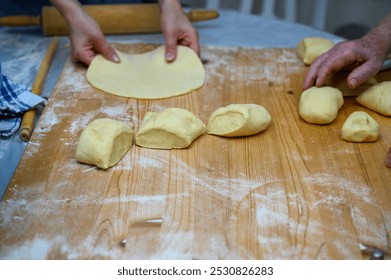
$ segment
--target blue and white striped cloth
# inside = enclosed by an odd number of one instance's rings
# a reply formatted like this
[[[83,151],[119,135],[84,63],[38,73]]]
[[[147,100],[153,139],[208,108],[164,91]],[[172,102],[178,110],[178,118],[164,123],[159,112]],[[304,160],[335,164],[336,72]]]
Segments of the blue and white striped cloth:
[[[0,137],[6,137],[10,136],[18,130],[20,125],[23,113],[41,104],[46,104],[46,100],[37,95],[32,93],[28,87],[13,83],[4,75],[2,75],[1,68],[1,63],[0,65]]]

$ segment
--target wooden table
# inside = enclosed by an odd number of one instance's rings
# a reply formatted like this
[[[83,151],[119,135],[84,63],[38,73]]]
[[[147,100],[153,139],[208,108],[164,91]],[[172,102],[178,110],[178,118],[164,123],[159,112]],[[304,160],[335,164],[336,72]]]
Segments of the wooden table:
[[[304,122],[298,115],[298,101],[301,91],[301,83],[306,70],[292,49],[263,49],[203,46],[202,57],[207,74],[206,83],[200,90],[183,96],[162,100],[139,100],[116,97],[92,88],[85,79],[86,68],[69,60],[65,67],[4,197],[0,205],[0,258],[9,259],[274,259],[368,259],[359,249],[359,243],[375,246],[390,253],[391,229],[391,170],[385,166],[386,153],[391,143],[391,119],[361,107],[353,97],[347,97],[336,121],[329,125],[312,125]],[[79,135],[85,126],[96,118],[107,117],[123,121],[137,131],[146,112],[172,107],[184,108],[194,113],[206,123],[211,113],[218,108],[232,103],[255,103],[264,106],[272,116],[271,126],[264,132],[251,137],[229,139],[205,134],[196,140],[189,148],[181,150],[154,150],[134,146],[116,166],[105,171],[75,161],[75,151]],[[382,128],[380,139],[374,143],[352,143],[341,140],[340,129],[348,115],[357,110],[366,111],[378,121]],[[116,45],[123,52],[142,52],[153,49],[154,45]],[[379,80],[389,79],[390,73],[386,72],[379,75]]]

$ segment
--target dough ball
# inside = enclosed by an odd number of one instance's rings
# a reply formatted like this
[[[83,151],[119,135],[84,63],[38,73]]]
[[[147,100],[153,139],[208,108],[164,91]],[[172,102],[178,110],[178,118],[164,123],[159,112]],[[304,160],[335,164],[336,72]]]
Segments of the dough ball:
[[[142,99],[158,99],[167,98],[188,93],[199,88],[204,84],[205,78],[205,71],[201,61],[197,54],[190,48],[182,46],[178,46],[177,53],[177,59],[173,62],[166,62],[165,57],[165,46],[161,46],[152,51],[141,54],[136,54],[128,55],[117,51],[121,61],[120,63],[114,63],[107,60],[101,55],[96,56],[90,65],[87,72],[87,80],[96,88],[115,95],[126,97]]]
[[[299,105],[299,114],[306,122],[316,124],[328,124],[334,121],[337,116],[339,110],[342,106],[344,102],[343,97],[341,91],[335,88],[326,86],[324,87],[312,87],[304,91],[301,95]]]
[[[372,86],[366,90],[356,98],[357,102],[366,107],[383,115],[387,116],[391,116],[391,80],[386,82],[382,82]]]
[[[361,111],[356,111],[349,116],[346,120],[342,127],[342,139],[352,142],[373,142],[377,140],[380,134],[380,126],[370,115],[365,112]]]
[[[220,108],[213,112],[209,119],[207,127],[207,133],[221,136],[232,137],[253,135],[266,130],[270,123],[271,117],[267,110],[262,106],[255,104],[232,104],[225,107]]]
[[[299,42],[296,48],[296,51],[300,59],[307,65],[311,65],[312,63],[317,57],[331,49],[333,46],[333,42],[327,39],[318,37],[306,37]]]
[[[179,149],[188,147],[193,141],[205,132],[206,126],[201,120],[192,113],[184,109],[176,108],[168,108],[161,112],[147,112],[143,120],[140,128],[136,135],[136,144],[142,147],[160,149]]]
[[[106,169],[118,163],[130,148],[132,146],[133,142],[134,133],[132,129],[121,122],[116,120],[105,118],[97,119],[88,124],[81,134],[76,151],[76,159],[80,162],[95,165],[102,169]]]

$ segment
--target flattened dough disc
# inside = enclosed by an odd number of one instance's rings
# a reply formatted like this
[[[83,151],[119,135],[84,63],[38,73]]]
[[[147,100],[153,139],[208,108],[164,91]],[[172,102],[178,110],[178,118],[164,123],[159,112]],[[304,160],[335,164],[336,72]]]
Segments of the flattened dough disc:
[[[186,94],[201,87],[204,83],[205,79],[205,71],[199,58],[194,51],[189,48],[182,46],[178,46],[178,51],[176,60],[169,63],[165,61],[165,46],[161,46],[148,53],[128,55],[120,52],[117,52],[121,60],[119,64],[108,61],[101,55],[96,56],[90,65],[87,72],[87,79],[92,86],[108,93],[124,97],[143,99],[161,99]]]

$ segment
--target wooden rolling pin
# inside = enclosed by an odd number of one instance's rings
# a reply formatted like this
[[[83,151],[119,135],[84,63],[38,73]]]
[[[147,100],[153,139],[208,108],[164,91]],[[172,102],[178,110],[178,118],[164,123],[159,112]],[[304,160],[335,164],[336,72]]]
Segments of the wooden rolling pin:
[[[161,31],[160,20],[160,9],[159,4],[115,4],[111,5],[84,5],[83,7],[86,12],[94,18],[101,28],[104,34],[146,33]],[[0,17],[0,26],[14,26],[37,25],[41,25],[43,34],[48,36],[55,35],[64,35],[68,34],[68,28],[64,19],[55,7],[49,6],[42,8],[41,15],[36,17],[32,16],[12,16]],[[185,14],[193,22],[213,19],[219,16],[218,12],[213,10],[194,10]]]
[[[58,45],[58,38],[54,36],[50,44],[43,60],[38,71],[33,84],[31,91],[36,94],[40,95],[42,90],[47,73],[49,69],[56,50]],[[26,142],[30,139],[33,129],[36,114],[36,110],[33,109],[26,112],[23,116],[19,135],[21,140]]]

